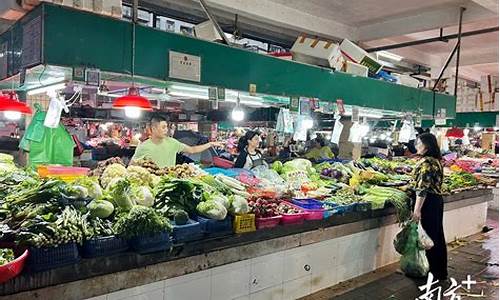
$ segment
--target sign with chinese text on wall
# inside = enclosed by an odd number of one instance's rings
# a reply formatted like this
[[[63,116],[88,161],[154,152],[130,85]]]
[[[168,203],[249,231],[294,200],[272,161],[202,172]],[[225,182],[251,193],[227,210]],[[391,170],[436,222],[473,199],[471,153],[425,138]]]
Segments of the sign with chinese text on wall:
[[[200,82],[201,78],[201,58],[198,56],[191,55],[173,51],[169,51],[169,77],[179,79],[191,81]]]

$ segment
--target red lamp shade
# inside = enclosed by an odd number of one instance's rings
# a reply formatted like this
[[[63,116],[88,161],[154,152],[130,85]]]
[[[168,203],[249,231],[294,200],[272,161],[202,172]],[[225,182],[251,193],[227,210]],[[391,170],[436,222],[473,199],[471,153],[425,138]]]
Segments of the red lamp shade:
[[[153,110],[151,104],[147,98],[140,96],[137,87],[130,87],[127,95],[119,97],[113,101],[113,108],[122,109],[126,107],[132,107],[150,111]]]
[[[21,102],[17,99],[17,95],[15,92],[11,92],[7,95],[3,94],[0,94],[0,111],[10,111],[17,112],[25,114],[32,114],[32,110],[31,109],[26,103],[22,102]]]

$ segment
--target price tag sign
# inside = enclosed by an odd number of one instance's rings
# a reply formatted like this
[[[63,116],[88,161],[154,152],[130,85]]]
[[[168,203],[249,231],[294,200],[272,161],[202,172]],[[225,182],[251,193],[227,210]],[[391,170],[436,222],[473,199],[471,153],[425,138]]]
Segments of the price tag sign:
[[[79,82],[85,82],[85,67],[73,67],[72,77],[72,81]]]
[[[217,100],[222,101],[226,100],[225,99],[225,89],[223,88],[217,87]]]
[[[299,97],[292,97],[294,96],[290,97],[290,111],[294,111],[297,112],[299,108]]]
[[[100,70],[98,69],[85,69],[85,81],[87,85],[94,86],[99,86],[100,84]]]
[[[353,107],[352,110],[352,117],[351,115],[352,122],[359,122],[359,108],[357,107]]]
[[[214,87],[209,87],[208,91],[209,99],[210,100],[214,101],[217,100],[217,89]]]
[[[256,96],[257,90],[256,84],[249,84],[249,95],[252,96]]]

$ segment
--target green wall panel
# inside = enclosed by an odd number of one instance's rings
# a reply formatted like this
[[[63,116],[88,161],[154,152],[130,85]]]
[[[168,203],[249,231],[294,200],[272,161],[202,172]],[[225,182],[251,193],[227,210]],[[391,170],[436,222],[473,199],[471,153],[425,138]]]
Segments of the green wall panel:
[[[447,124],[442,127],[468,127],[466,126],[473,127],[477,123],[482,127],[493,127],[497,126],[497,120],[498,112],[470,112],[466,113],[456,113],[456,118],[447,120]],[[425,120],[422,122],[423,127],[430,127],[435,123],[430,120]]]
[[[45,55],[45,63],[62,66],[78,66],[82,65],[99,68],[104,71],[129,74],[131,64],[131,38],[132,28],[130,23],[119,21],[115,19],[79,11],[64,7],[44,4],[45,22],[44,27],[45,37],[44,41]]]
[[[258,93],[283,96],[298,96],[313,97],[328,101],[343,99],[346,104],[405,112],[419,112],[425,115],[433,115],[433,94],[428,91],[333,71],[329,69],[293,62],[254,53],[249,51],[171,33],[160,31],[139,25],[136,29],[136,75],[159,80],[168,80],[168,56],[169,50],[201,56],[201,85],[218,86],[247,92],[250,84],[256,84]],[[50,4],[43,4],[44,22],[44,63],[60,66],[75,66],[84,65],[98,68],[104,71],[125,74],[129,74],[131,70],[131,43],[132,23]],[[448,95],[436,94],[435,109],[446,108],[448,117],[455,117],[455,98]]]

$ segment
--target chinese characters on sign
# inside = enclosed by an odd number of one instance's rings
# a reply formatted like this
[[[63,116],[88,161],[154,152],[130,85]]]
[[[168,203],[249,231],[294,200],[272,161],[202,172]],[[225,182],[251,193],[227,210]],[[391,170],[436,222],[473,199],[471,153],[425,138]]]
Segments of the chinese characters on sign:
[[[443,287],[439,285],[439,280],[433,281],[434,277],[432,273],[429,272],[426,284],[418,287],[420,291],[425,293],[414,300],[441,300],[443,295],[446,299],[455,300],[461,300],[461,294],[456,291],[461,288],[467,290],[465,291],[470,291],[471,287],[477,283],[476,281],[472,280],[470,275],[467,275],[467,280],[463,281],[459,284],[454,278],[450,278],[450,286],[444,292],[442,291]]]

